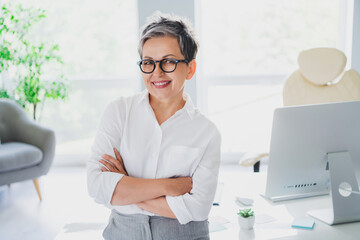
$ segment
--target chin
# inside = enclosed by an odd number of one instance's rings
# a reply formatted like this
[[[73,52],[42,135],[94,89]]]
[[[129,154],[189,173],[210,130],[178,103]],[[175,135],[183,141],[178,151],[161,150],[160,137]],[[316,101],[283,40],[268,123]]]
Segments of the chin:
[[[153,97],[158,100],[165,100],[170,99],[170,96],[166,94],[167,95],[163,94],[152,94],[152,98]]]

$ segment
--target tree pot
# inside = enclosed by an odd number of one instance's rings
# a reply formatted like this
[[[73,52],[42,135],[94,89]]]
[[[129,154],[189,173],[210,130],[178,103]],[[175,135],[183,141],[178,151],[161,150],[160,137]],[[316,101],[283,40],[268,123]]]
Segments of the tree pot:
[[[255,221],[255,216],[252,216],[245,218],[239,215],[238,218],[238,222],[241,229],[252,229],[254,225]]]

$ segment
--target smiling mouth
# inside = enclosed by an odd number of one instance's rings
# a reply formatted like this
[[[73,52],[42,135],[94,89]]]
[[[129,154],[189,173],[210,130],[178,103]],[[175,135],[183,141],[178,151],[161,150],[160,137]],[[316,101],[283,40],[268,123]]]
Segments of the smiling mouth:
[[[157,88],[164,88],[168,86],[171,82],[172,81],[159,81],[155,82],[152,82],[153,85]]]

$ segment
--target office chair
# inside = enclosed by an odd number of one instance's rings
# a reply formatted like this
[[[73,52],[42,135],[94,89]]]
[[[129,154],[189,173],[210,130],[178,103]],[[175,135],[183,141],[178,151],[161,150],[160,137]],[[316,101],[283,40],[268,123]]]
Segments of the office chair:
[[[299,57],[298,56],[299,69],[297,70],[286,80],[283,91],[283,102],[284,106],[302,105],[335,102],[352,101],[360,99],[360,76],[354,69],[345,70],[346,62],[346,56],[340,50],[333,48],[314,48],[300,52]]]
[[[345,70],[347,60],[345,54],[339,50],[334,48],[313,48],[300,52],[298,59],[299,68],[286,79],[283,90],[283,105],[288,106],[337,102],[360,100],[360,76],[354,69]],[[250,153],[243,156],[238,164],[245,166],[253,166],[255,172],[259,172],[260,165],[260,161],[269,155],[268,153]]]

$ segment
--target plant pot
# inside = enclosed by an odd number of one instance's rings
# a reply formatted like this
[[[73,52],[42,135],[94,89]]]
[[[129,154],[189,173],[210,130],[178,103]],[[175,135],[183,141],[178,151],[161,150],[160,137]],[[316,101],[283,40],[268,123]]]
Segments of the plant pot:
[[[241,229],[252,229],[254,225],[255,221],[255,216],[253,216],[245,218],[239,215],[238,218],[238,222]]]

